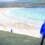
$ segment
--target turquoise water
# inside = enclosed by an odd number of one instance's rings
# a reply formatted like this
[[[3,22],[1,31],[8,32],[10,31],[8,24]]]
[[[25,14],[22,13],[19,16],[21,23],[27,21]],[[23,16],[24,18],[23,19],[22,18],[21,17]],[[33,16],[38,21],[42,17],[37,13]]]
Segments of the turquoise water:
[[[30,21],[34,21],[32,20],[39,21],[45,21],[45,8],[7,8],[7,12],[8,11],[7,13],[4,9],[0,14],[0,16],[1,20],[5,20],[6,22],[6,19],[11,21],[13,20],[24,21],[28,21],[26,22]],[[5,19],[3,19],[4,17]],[[6,12],[3,12],[4,11]],[[2,17],[3,17],[3,18],[2,19]]]
[[[10,12],[10,14],[14,16],[15,19],[15,16],[21,17],[25,19],[28,18],[26,19],[30,19],[41,20],[45,20],[45,8],[12,8]]]

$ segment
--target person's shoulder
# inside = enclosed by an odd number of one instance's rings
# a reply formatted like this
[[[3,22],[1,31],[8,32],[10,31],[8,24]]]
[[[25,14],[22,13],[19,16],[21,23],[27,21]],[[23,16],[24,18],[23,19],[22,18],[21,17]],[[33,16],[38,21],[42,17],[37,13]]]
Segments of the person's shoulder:
[[[44,25],[45,25],[45,23],[41,24]]]

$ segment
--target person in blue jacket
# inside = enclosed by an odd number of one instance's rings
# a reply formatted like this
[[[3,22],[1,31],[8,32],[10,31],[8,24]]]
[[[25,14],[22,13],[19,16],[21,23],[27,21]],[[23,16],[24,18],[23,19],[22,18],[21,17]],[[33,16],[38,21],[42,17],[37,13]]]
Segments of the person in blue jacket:
[[[43,45],[43,44],[45,37],[45,21],[42,25],[40,32],[40,33],[42,36],[41,44],[39,45]]]

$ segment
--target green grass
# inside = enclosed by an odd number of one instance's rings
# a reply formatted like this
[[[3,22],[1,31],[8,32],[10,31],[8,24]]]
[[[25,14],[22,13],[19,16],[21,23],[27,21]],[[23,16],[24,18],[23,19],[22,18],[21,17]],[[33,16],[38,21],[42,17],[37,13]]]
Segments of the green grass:
[[[0,31],[0,45],[40,45],[40,43],[41,39],[29,36],[16,34],[8,32]],[[45,41],[44,44],[45,45]]]

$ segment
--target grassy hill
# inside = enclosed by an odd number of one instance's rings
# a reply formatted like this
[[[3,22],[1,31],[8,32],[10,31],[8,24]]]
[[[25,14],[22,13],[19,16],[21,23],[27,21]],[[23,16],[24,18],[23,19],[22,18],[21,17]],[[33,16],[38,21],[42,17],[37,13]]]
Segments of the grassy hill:
[[[16,34],[8,32],[0,31],[0,45],[40,45],[40,43],[41,39],[29,36]],[[45,45],[45,42],[44,43]]]

